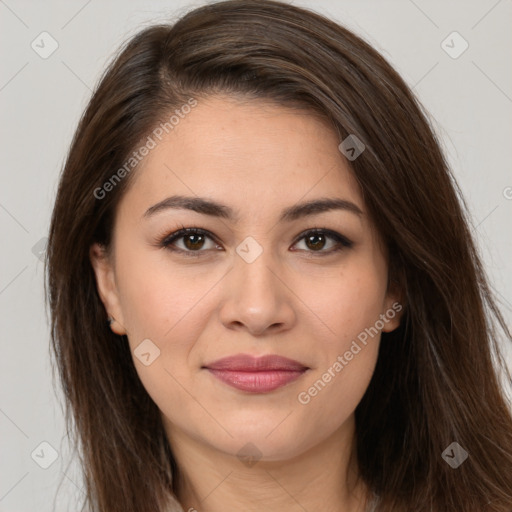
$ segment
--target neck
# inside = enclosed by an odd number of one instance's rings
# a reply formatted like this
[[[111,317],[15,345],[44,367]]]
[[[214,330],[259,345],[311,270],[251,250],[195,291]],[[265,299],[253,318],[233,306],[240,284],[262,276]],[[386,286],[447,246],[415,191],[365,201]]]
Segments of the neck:
[[[358,477],[355,449],[355,424],[353,416],[328,438],[320,443],[288,460],[265,460],[241,461],[236,454],[227,454],[188,436],[185,432],[166,423],[167,434],[179,471],[177,496],[186,512],[224,512],[234,510],[243,510],[249,512],[260,512],[263,504],[266,512],[317,510],[325,512],[363,512],[366,508],[367,488]]]

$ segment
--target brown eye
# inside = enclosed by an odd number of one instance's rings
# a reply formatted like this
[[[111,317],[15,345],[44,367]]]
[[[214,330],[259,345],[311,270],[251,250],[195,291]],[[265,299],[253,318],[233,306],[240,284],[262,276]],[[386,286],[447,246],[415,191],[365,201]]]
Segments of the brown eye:
[[[219,246],[208,232],[199,228],[183,228],[173,233],[160,242],[161,246],[169,250],[184,253],[189,256],[199,256],[211,249],[219,248]],[[210,246],[208,247],[207,241],[210,241]]]
[[[311,253],[319,253],[319,255],[330,254],[353,246],[353,242],[340,234],[330,230],[320,229],[313,229],[301,234],[299,240],[293,245],[296,245],[300,242],[304,241],[305,249],[301,248],[299,249]]]
[[[194,250],[199,249],[203,246],[205,239],[204,235],[200,234],[189,234],[182,237],[184,241],[184,245],[190,250]]]
[[[306,244],[310,249],[315,250],[319,250],[323,249],[326,243],[325,239],[326,237],[322,234],[313,234],[306,237],[305,238]]]

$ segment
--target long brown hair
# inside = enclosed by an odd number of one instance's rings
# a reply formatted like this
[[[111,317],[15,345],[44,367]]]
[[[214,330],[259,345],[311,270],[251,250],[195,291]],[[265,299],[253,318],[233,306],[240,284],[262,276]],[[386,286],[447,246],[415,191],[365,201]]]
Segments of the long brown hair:
[[[512,507],[512,418],[493,360],[507,370],[499,351],[499,338],[512,339],[492,293],[471,233],[467,208],[445,160],[427,114],[401,78],[379,53],[350,31],[314,12],[276,1],[233,0],[216,3],[193,10],[172,25],[159,25],[142,30],[123,47],[102,77],[80,121],[64,167],[52,217],[47,253],[47,290],[51,312],[52,353],[65,394],[67,424],[81,455],[86,486],[86,506],[98,512],[152,512],[181,509],[174,497],[179,473],[163,429],[158,409],[140,383],[125,336],[114,335],[108,327],[89,258],[89,247],[96,241],[109,246],[116,207],[138,169],[126,173],[100,197],[98,193],[151,131],[186,102],[220,92],[305,109],[327,119],[342,140],[355,134],[367,147],[360,157],[350,163],[371,216],[390,253],[389,285],[401,286],[405,309],[399,329],[382,335],[378,362],[367,392],[356,410],[357,452],[360,475],[379,499],[378,512],[510,511]],[[470,454],[468,459],[454,470],[441,455],[455,441]]]

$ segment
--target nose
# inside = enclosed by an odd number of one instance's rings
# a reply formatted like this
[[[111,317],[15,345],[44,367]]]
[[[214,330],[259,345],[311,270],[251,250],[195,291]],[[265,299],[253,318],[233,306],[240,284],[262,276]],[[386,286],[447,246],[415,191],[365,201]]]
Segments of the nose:
[[[254,261],[248,262],[236,253],[233,267],[226,276],[223,291],[222,305],[220,309],[220,320],[226,328],[233,330],[246,331],[254,336],[262,336],[269,333],[273,334],[290,329],[296,320],[296,316],[293,304],[292,284],[288,282],[283,269],[268,251],[264,251]]]

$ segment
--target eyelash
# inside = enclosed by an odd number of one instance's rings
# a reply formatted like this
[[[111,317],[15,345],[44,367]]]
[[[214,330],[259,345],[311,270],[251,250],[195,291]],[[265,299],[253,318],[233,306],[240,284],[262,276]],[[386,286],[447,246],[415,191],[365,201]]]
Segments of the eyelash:
[[[189,257],[198,257],[209,250],[204,250],[200,249],[196,251],[186,250],[180,249],[172,246],[172,243],[182,238],[187,235],[203,235],[209,238],[215,243],[220,245],[211,233],[201,228],[186,228],[184,227],[164,237],[159,242],[159,246],[173,252],[181,253]],[[353,242],[344,236],[332,230],[319,228],[312,228],[303,232],[298,236],[293,245],[295,245],[300,241],[308,236],[320,234],[333,239],[338,243],[338,246],[327,251],[323,250],[315,251],[305,251],[312,254],[314,258],[317,255],[321,257],[353,247]]]

